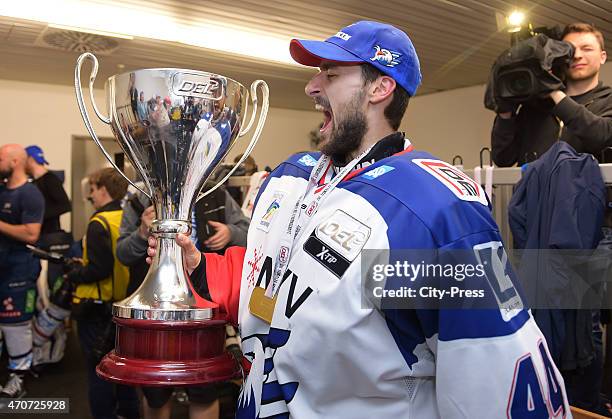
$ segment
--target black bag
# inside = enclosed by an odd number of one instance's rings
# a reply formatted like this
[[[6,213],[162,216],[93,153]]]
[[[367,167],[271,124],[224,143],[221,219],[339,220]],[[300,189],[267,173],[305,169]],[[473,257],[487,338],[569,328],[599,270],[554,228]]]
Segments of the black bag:
[[[41,235],[37,246],[46,251],[51,252],[59,253],[63,255],[67,255],[71,248],[74,242],[72,234],[62,230],[54,232]]]
[[[116,327],[111,317],[106,323],[102,323],[100,333],[97,334],[94,342],[91,349],[91,354],[93,361],[97,364],[101,361],[103,357],[115,348],[116,331]]]
[[[72,315],[76,320],[97,321],[110,321],[112,318],[112,302],[108,302],[96,299],[83,298],[77,303],[73,303],[72,308]]]

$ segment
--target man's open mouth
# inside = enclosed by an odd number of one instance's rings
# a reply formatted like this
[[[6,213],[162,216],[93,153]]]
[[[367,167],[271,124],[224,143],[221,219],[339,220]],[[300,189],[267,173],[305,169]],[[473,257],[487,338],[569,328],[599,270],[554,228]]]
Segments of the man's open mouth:
[[[325,107],[319,104],[316,104],[315,107],[316,110],[323,112],[324,118],[323,123],[320,129],[320,132],[324,132],[331,124],[332,120],[332,114],[331,109]]]

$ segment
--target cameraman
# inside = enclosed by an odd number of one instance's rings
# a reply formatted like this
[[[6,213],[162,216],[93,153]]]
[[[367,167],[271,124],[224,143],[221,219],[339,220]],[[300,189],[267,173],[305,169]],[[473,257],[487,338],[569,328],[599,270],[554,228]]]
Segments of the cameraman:
[[[538,158],[544,154],[554,142],[561,140],[566,141],[578,152],[587,152],[599,157],[602,150],[608,146],[612,146],[612,89],[599,81],[600,66],[606,62],[603,34],[588,23],[574,23],[566,26],[561,39],[574,45],[575,51],[573,59],[565,75],[566,92],[552,91],[548,97],[520,105],[520,109],[509,109],[504,112],[499,112],[494,122],[491,138],[492,142],[492,158],[497,166],[508,167],[516,164],[520,165]]]

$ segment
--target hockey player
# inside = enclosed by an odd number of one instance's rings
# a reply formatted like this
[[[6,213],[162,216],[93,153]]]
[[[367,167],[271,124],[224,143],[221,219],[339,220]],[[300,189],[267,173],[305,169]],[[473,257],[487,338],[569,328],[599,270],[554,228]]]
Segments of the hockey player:
[[[35,309],[36,293],[36,283],[40,270],[40,263],[25,246],[34,243],[39,239],[44,211],[44,199],[38,188],[28,182],[25,168],[27,155],[23,147],[15,144],[8,144],[0,147],[0,179],[7,179],[6,185],[0,185],[0,273],[0,328],[7,348],[9,361],[9,379],[0,393],[0,397],[19,397],[25,394],[23,379],[32,364],[32,332],[30,322]]]
[[[507,262],[499,233],[482,188],[450,165],[414,149],[403,133],[397,131],[410,97],[414,95],[421,80],[418,58],[407,34],[387,24],[361,21],[342,29],[325,41],[291,40],[290,53],[298,63],[319,68],[306,87],[306,92],[324,114],[322,153],[301,153],[290,158],[274,170],[263,185],[254,209],[246,249],[233,247],[222,256],[199,252],[184,234],[176,238],[184,253],[185,264],[197,289],[208,289],[212,298],[240,326],[247,378],[238,404],[238,418],[536,418],[570,416],[563,380],[550,358],[546,343],[513,284],[514,275]],[[389,264],[401,249],[428,249],[432,251],[463,251],[465,261],[484,267],[483,285],[490,305],[488,309],[402,309],[371,304],[363,299],[362,275],[367,269],[365,249],[387,250]],[[148,254],[155,255],[156,240],[150,237]]]

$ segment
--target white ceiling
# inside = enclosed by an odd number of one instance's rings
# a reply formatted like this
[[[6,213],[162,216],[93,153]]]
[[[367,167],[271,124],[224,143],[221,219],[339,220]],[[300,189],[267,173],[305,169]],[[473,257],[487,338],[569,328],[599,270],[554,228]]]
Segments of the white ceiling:
[[[612,56],[612,0],[543,0],[539,1],[473,0],[384,0],[377,2],[358,0],[282,0],[215,2],[196,0],[93,0],[99,2],[149,10],[187,24],[215,21],[228,25],[280,36],[316,39],[325,39],[342,27],[361,19],[385,21],[403,29],[411,36],[420,58],[424,81],[418,93],[424,94],[485,83],[492,62],[509,44],[509,34],[497,31],[495,12],[505,13],[517,6],[529,11],[529,20],[535,26],[563,25],[577,20],[595,24],[608,40],[607,53]],[[303,93],[303,88],[312,73],[312,69],[254,59],[175,43],[136,38],[132,40],[117,40],[118,46],[110,55],[100,55],[99,88],[104,79],[114,74],[139,68],[162,67],[190,68],[218,73],[248,84],[260,77],[270,84],[272,106],[299,109],[312,109],[312,103]],[[58,84],[72,85],[77,53],[44,46],[41,39],[48,29],[48,24],[0,16],[0,78]],[[218,46],[224,47],[221,38]]]

